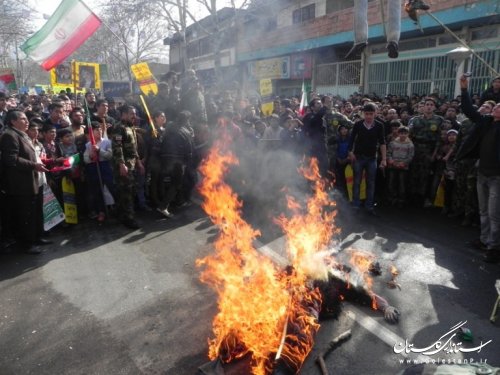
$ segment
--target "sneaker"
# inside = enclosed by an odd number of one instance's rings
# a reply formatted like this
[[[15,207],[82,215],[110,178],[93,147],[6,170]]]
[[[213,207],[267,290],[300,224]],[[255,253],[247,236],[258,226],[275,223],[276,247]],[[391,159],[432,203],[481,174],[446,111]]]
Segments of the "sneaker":
[[[346,54],[345,59],[352,58],[350,57],[355,57],[361,54],[366,47],[367,46],[367,42],[362,42],[360,43],[354,44],[350,51]]]
[[[122,222],[124,226],[128,227],[126,228],[137,230],[135,229],[140,229],[140,225],[138,224],[136,220],[132,219],[124,219]]]
[[[496,249],[488,249],[486,253],[483,258],[484,262],[489,263],[496,263],[500,262],[500,250]]]
[[[166,208],[162,210],[161,208],[157,208],[157,211],[164,216],[168,218],[172,218],[174,215],[170,212],[169,212],[167,208]]]
[[[106,213],[100,212],[97,217],[97,221],[100,223],[104,222],[106,217],[105,214]]]
[[[31,246],[27,246],[23,249],[26,254],[37,255],[42,253],[42,251],[38,246],[30,245]]]
[[[426,199],[424,203],[424,208],[429,208],[433,207],[433,205],[431,201],[429,200],[431,199]]]
[[[399,55],[398,49],[399,51],[398,43],[393,41],[392,41],[387,44],[388,56],[391,58],[397,58]]]

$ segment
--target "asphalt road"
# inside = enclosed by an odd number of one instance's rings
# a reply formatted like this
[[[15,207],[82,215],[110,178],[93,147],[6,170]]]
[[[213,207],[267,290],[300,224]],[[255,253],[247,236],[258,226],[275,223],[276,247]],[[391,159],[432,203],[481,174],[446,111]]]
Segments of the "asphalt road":
[[[74,229],[56,231],[52,236],[53,243],[42,255],[0,254],[0,374],[148,374],[193,375],[207,359],[207,344],[212,319],[216,311],[215,294],[199,281],[195,260],[210,253],[217,231],[198,206],[194,205],[178,212],[174,220],[162,219],[155,213],[143,213],[139,217],[144,229],[131,232],[113,221],[100,227],[86,221]],[[352,338],[325,359],[331,374],[395,374],[409,365],[399,362],[407,357],[394,353],[394,344],[406,340],[421,348],[432,344],[459,322],[467,321],[465,326],[471,329],[475,340],[462,345],[471,349],[491,340],[479,353],[435,354],[434,358],[472,358],[500,366],[500,322],[493,326],[488,320],[497,295],[493,285],[500,276],[500,266],[484,264],[479,253],[465,247],[464,243],[477,235],[477,229],[460,227],[458,222],[441,217],[436,211],[385,209],[380,218],[352,214],[348,207],[339,202],[337,223],[342,229],[337,248],[341,252],[349,246],[371,252],[381,263],[384,273],[375,279],[375,288],[402,312],[398,325],[387,324],[380,314],[367,308],[346,303],[338,320],[324,321],[316,338],[315,347],[300,374],[311,375],[321,374],[313,360],[331,339],[348,328],[352,329]],[[263,231],[260,242],[265,253],[278,261],[283,257],[283,237],[269,219],[275,212],[267,206],[253,205],[245,207],[246,218]],[[398,268],[401,290],[386,288],[387,268],[392,263]],[[409,353],[408,359],[418,358],[415,353]]]

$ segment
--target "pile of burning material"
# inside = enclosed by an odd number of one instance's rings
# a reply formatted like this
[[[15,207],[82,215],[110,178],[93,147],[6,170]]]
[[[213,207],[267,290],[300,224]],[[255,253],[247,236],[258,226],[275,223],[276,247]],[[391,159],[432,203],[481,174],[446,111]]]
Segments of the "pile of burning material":
[[[288,198],[288,208],[293,214],[290,219],[282,215],[276,221],[286,234],[288,257],[291,265],[286,269],[282,269],[257,251],[252,242],[261,234],[241,218],[242,203],[230,187],[224,181],[224,176],[231,166],[239,162],[233,155],[216,145],[211,151],[200,168],[203,179],[200,190],[204,200],[202,207],[219,229],[220,233],[214,244],[214,253],[197,261],[197,266],[202,269],[200,279],[217,292],[218,311],[212,323],[213,336],[209,341],[209,357],[212,363],[199,369],[202,374],[231,374],[230,370],[223,370],[225,365],[244,360],[248,362],[249,368],[244,371],[233,372],[257,375],[281,375],[298,373],[305,359],[311,351],[315,334],[319,328],[318,319],[323,303],[320,287],[311,280],[324,280],[328,286],[332,268],[326,251],[333,237],[338,231],[334,224],[335,214],[335,204],[329,200],[325,182],[320,177],[317,163],[313,160],[302,172],[313,188],[313,192],[304,209],[293,198]]]

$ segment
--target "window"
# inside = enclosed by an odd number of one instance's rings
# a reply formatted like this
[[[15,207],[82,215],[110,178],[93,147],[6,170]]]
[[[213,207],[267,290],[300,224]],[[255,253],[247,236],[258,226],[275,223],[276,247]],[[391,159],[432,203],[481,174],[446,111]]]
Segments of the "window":
[[[294,11],[292,15],[293,19],[293,24],[296,24],[304,22],[315,18],[315,4],[312,4],[301,8]]]
[[[351,8],[354,6],[354,0],[327,0],[326,5],[326,14],[346,9]]]
[[[471,31],[471,40],[477,40],[495,38],[499,35],[498,29],[498,25],[493,25],[495,26],[491,26],[474,30]]]
[[[326,0],[326,13],[328,14],[334,12],[335,12],[354,7],[354,0]],[[368,2],[371,2],[375,0],[373,0],[368,0]]]

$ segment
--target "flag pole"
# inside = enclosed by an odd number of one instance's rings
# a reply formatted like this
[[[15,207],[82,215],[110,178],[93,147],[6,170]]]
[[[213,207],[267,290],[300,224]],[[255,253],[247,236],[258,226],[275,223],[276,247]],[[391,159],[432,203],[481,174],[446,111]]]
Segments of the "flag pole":
[[[157,131],[153,122],[153,119],[152,119],[148,108],[144,99],[143,95],[141,93],[140,97],[142,104],[145,110],[146,114],[148,118],[148,121],[150,125],[153,138],[158,138]]]
[[[83,5],[99,19],[102,25],[106,27],[116,38],[119,42],[123,44],[126,49],[132,54],[134,58],[138,61],[138,57],[128,46],[111,28],[103,19],[97,16],[94,12],[83,0],[79,0],[82,5]]]
[[[99,154],[98,152],[95,158],[95,159],[98,178],[99,183],[103,201],[106,216],[108,219],[108,208],[107,208],[105,196],[104,189],[100,167],[99,160]],[[90,113],[89,112],[88,103],[86,97],[84,97],[85,109],[86,107],[87,126],[90,142],[92,146],[96,144],[95,139],[93,133],[93,129],[91,125]]]

